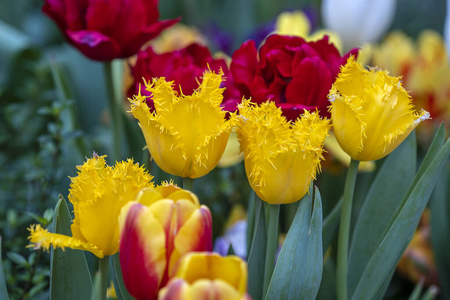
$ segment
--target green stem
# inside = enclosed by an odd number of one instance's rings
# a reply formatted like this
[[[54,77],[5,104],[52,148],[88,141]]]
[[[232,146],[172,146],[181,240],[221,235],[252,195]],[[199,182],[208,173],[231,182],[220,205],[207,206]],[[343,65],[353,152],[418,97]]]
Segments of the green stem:
[[[192,192],[194,192],[194,180],[193,178],[183,177],[183,189],[188,190]]]
[[[106,297],[108,285],[108,274],[109,260],[109,256],[105,256],[104,258],[100,259],[99,260],[99,265],[100,283],[100,287],[97,291],[98,293],[95,298],[95,299],[106,300]]]
[[[268,289],[269,285],[275,265],[275,258],[277,250],[278,244],[278,229],[279,219],[280,205],[274,205],[265,203],[265,208],[269,210],[268,227],[267,225],[268,234],[266,250],[264,276],[263,293],[264,299]]]
[[[248,214],[247,223],[247,258],[250,254],[251,244],[253,240],[253,239],[255,224],[256,196],[255,192],[253,191],[252,191],[248,200],[248,206],[247,210]],[[256,200],[260,201],[262,200],[258,199]]]
[[[104,64],[104,69],[105,77],[107,92],[108,103],[111,117],[112,128],[113,132],[113,161],[119,160],[122,158],[121,149],[121,135],[122,121],[120,113],[120,100],[117,99],[117,95],[114,90],[114,82],[112,68],[112,61],[105,61]]]
[[[358,169],[359,161],[352,159],[348,170],[343,197],[338,242],[337,275],[336,283],[337,291],[337,300],[348,300],[347,289],[347,270],[348,250],[350,226],[352,209],[353,196],[357,173]]]

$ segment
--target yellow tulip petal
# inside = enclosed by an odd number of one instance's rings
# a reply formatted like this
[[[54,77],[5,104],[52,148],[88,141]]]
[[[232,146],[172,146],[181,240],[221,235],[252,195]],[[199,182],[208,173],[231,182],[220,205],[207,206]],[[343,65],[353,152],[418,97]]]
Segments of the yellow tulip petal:
[[[87,243],[78,239],[60,234],[52,233],[48,232],[48,230],[43,228],[39,225],[31,225],[29,229],[30,235],[28,238],[32,244],[27,247],[33,247],[38,249],[42,248],[48,251],[50,246],[57,248],[61,248],[64,251],[66,247],[68,248],[89,251],[95,255],[100,258],[104,257],[103,251],[98,249],[94,244]]]
[[[164,78],[154,79],[151,84],[146,84],[146,89],[152,93],[152,99],[155,106],[155,111],[151,113],[146,103],[146,97],[139,94],[130,99],[133,115],[138,119],[152,157],[161,168],[168,173],[184,177],[196,178],[205,175],[216,166],[225,149],[231,128],[231,123],[225,119],[225,113],[220,107],[223,97],[223,90],[220,86],[223,73],[218,74],[208,71],[204,75],[200,87],[191,95],[182,95],[178,96],[172,88],[172,83],[166,82]]]
[[[416,113],[410,97],[402,86],[399,78],[389,76],[388,72],[375,69],[366,70],[351,57],[342,68],[337,80],[330,91],[329,98],[332,103],[330,107],[335,135],[341,146],[352,158],[362,161],[376,160],[385,156],[394,150],[420,122],[430,117],[429,112],[423,111]]]
[[[155,298],[164,278],[167,263],[166,258],[166,235],[164,229],[148,207],[135,202],[128,210],[121,234],[120,249],[120,261],[125,284],[130,293],[138,299],[151,299]]]
[[[219,300],[238,300],[242,299],[242,295],[228,283],[221,280],[216,280],[200,279],[191,284],[189,293],[192,299]]]
[[[174,248],[170,258],[169,267],[169,275],[171,275],[180,259],[184,254],[194,251],[212,251],[212,220],[210,211],[206,206],[202,205],[200,209],[196,209],[190,216],[182,226],[180,226],[177,234],[174,238]]]
[[[223,155],[220,160],[218,164],[218,167],[225,168],[230,167],[239,163],[244,159],[244,156],[242,152],[241,154],[239,141],[236,134],[233,132],[231,132],[225,149]]]
[[[257,106],[248,101],[244,101],[239,107],[240,116],[234,116],[238,127],[237,132],[245,157],[244,159],[247,176],[253,189],[261,199],[271,204],[290,203],[300,200],[306,193],[309,185],[320,169],[320,160],[323,159],[322,153],[324,140],[330,127],[328,119],[322,120],[317,113],[310,113],[306,110],[303,115],[292,124],[283,117],[280,109],[271,101]]]
[[[247,268],[245,262],[240,258],[236,256],[232,256],[222,257],[216,253],[198,252],[193,252],[186,255],[181,261],[174,276],[184,279],[191,284],[200,279],[221,280],[229,284],[242,295],[246,292],[247,284]]]
[[[119,213],[123,206],[134,199],[140,189],[153,186],[151,182],[152,177],[143,168],[129,160],[122,162],[118,162],[112,167],[106,164],[105,156],[98,156],[95,152],[93,158],[89,159],[82,165],[76,167],[79,171],[76,177],[71,178],[70,192],[68,198],[73,205],[75,217],[71,229],[73,238],[52,235],[42,243],[47,247],[52,243],[56,246],[65,246],[90,251],[100,257],[112,255],[118,251],[119,243]],[[33,231],[43,233],[41,229]],[[60,244],[65,241],[68,245]],[[42,238],[48,235],[42,234]]]
[[[136,164],[131,160],[124,162],[117,162],[115,166],[107,168],[107,173],[97,177],[93,181],[90,173],[86,174],[84,173],[93,171],[84,169],[79,173],[84,176],[77,176],[71,186],[69,198],[76,208],[76,212],[73,226],[73,233],[81,234],[84,240],[94,242],[97,247],[103,251],[105,255],[112,255],[118,251],[119,233],[119,227],[118,218],[122,207],[127,203],[133,200],[141,189],[148,186],[152,177],[146,173],[144,169]],[[80,181],[87,180],[85,176],[89,176],[92,183],[91,190],[87,190],[88,187],[83,187]]]
[[[330,133],[330,135],[326,137],[325,142],[325,147],[328,152],[341,163],[348,167],[350,165],[351,157],[342,149],[333,133]],[[358,169],[359,172],[371,172],[375,170],[375,162],[371,161],[364,161],[359,164]]]

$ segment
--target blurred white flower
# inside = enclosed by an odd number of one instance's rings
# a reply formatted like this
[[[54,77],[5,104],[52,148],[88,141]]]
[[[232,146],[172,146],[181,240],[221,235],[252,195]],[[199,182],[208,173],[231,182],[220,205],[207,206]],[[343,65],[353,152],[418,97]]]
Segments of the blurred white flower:
[[[450,60],[450,0],[447,0],[447,8],[446,17],[444,25],[444,37],[447,49],[447,53]]]
[[[394,18],[396,6],[396,0],[324,0],[322,3],[322,17],[327,28],[328,29],[339,34],[343,42],[345,51],[354,47],[359,47],[366,43],[371,43],[376,41],[381,38],[384,33],[388,30]]]

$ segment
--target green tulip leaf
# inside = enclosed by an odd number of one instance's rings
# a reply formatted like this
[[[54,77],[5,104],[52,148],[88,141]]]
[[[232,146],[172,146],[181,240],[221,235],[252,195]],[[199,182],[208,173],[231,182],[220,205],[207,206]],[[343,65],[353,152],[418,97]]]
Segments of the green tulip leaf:
[[[348,278],[349,294],[351,295],[355,289],[362,274],[369,261],[383,238],[389,224],[400,206],[405,195],[414,179],[414,175],[416,171],[416,142],[415,135],[413,132],[399,147],[388,156],[379,170],[369,190],[359,213],[355,226],[349,249],[349,269]]]
[[[265,220],[265,215],[262,202],[258,197],[255,198],[255,226],[248,259],[248,292],[253,299],[262,299],[264,277],[265,259],[267,238],[267,234]]]
[[[449,175],[450,170],[447,165],[443,170],[434,190],[430,200],[431,204],[431,241],[441,285],[441,294],[443,299],[450,299],[450,254],[448,250],[450,247],[450,237],[449,233],[450,223],[450,196],[448,188],[450,176]]]
[[[88,299],[91,297],[92,285],[91,278],[85,256],[83,251],[65,248],[65,250],[52,248],[50,260],[51,262],[50,295],[50,299],[60,299],[71,300]],[[71,236],[71,231],[70,227],[72,220],[66,203],[63,197],[61,196],[55,208],[53,223],[55,233]]]
[[[322,206],[320,194],[316,187],[313,194],[311,191],[300,200],[300,204],[292,224],[281,249],[269,287],[266,299],[316,299],[321,282],[323,265],[322,234]]]
[[[327,300],[336,298],[336,265],[333,259],[329,257],[325,256],[324,258],[324,262],[322,278],[320,286],[316,300]]]
[[[450,138],[441,148],[439,145],[441,139],[441,135],[446,133],[442,130],[439,130],[421,167],[399,208],[397,209],[393,218],[389,223],[381,241],[376,247],[360,277],[360,279],[351,299],[381,299],[387,287],[386,280],[391,277],[396,266],[407,246],[411,240],[419,222],[422,213],[426,205],[440,174],[443,164],[448,158],[450,154]],[[430,159],[430,155],[435,156]]]
[[[9,298],[7,290],[5,277],[4,275],[3,266],[2,261],[3,263],[2,256],[2,250],[1,252],[2,246],[2,240],[0,235],[0,298],[3,299],[8,300]]]

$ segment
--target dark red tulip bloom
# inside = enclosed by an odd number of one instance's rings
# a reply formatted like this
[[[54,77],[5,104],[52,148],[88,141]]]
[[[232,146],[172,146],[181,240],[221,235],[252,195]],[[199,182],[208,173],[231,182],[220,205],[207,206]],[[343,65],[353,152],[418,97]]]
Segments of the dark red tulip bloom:
[[[301,38],[292,36],[270,35],[260,49],[258,54],[254,41],[248,41],[242,44],[240,48],[234,52],[230,68],[235,87],[240,91],[241,95],[257,103],[261,103],[270,100],[276,102],[277,106],[281,107],[285,116],[290,120],[294,120],[302,113],[303,109],[312,110],[318,109],[321,116],[329,116],[327,108],[328,104],[327,95],[339,72],[340,66],[345,64],[350,55],[357,55],[357,49],[355,48],[342,57],[334,45],[330,43],[327,36],[317,42],[307,42]]]
[[[143,79],[148,82],[157,77],[165,77],[167,81],[174,81],[174,87],[177,92],[181,92],[185,95],[191,95],[194,90],[198,88],[198,81],[201,81],[204,71],[209,68],[215,72],[223,71],[226,79],[223,87],[227,86],[229,71],[226,63],[224,59],[214,59],[211,55],[210,51],[205,47],[194,43],[182,49],[160,54],[155,53],[152,47],[148,47],[138,53],[137,59],[135,64],[130,70],[135,81],[128,91],[128,96],[130,97],[139,93],[139,85],[143,86]],[[227,88],[224,93],[224,99],[223,106],[226,111],[236,111],[237,101],[230,100],[231,94],[233,90]],[[141,94],[148,94],[148,92],[141,88]],[[149,107],[153,107],[153,103],[147,103]]]
[[[170,20],[158,21],[159,14],[157,6],[159,0],[130,0],[126,1],[120,0],[46,0],[43,9],[46,14],[55,21],[69,42],[86,56],[94,60],[105,61],[128,57],[137,53],[143,44],[157,36],[161,31],[177,22],[179,20]]]

